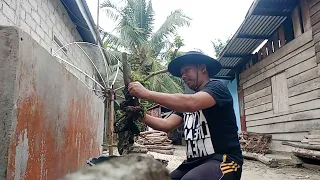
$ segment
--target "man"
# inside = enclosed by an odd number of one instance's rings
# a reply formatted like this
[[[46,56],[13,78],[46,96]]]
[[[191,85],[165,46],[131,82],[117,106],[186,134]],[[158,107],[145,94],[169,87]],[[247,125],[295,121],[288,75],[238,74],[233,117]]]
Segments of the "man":
[[[151,91],[146,89],[138,82],[129,83],[129,88],[130,94],[139,98],[153,101],[177,112],[166,119],[157,118],[146,114],[144,122],[153,129],[169,132],[175,129],[182,123],[184,123],[184,133],[187,145],[187,160],[182,163],[178,168],[171,173],[171,179],[194,180],[240,180],[242,169],[243,159],[238,138],[236,120],[233,107],[233,99],[227,87],[221,81],[209,80],[221,70],[221,64],[214,59],[199,52],[190,51],[184,55],[177,58],[171,61],[168,67],[168,71],[174,76],[181,77],[188,87],[196,92],[193,94],[169,94]]]

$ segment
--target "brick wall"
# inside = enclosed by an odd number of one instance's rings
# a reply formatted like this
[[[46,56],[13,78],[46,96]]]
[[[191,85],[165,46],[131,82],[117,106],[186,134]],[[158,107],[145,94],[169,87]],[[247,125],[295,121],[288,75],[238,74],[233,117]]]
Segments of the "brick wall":
[[[64,45],[73,42],[82,41],[81,37],[78,32],[75,25],[71,20],[66,10],[60,0],[0,0],[0,25],[14,25],[19,27],[27,33],[43,47],[51,53],[57,50],[59,47],[54,40],[55,35]],[[94,78],[95,70],[88,58],[85,55],[76,45],[67,46],[67,53],[58,53],[62,58],[67,60]],[[83,82],[91,88],[94,88],[94,83],[82,73],[68,65],[64,64],[65,67]]]

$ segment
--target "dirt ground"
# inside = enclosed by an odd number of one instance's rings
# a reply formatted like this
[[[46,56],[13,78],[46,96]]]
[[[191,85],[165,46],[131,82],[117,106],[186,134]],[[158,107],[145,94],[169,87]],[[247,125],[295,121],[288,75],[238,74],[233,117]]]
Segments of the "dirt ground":
[[[261,163],[255,161],[251,161],[245,160],[243,168],[242,180],[302,180],[320,180],[320,171],[316,171],[310,170],[303,168],[283,167],[277,168],[271,168]],[[165,155],[157,153],[149,152],[149,154],[152,154],[155,158],[159,158],[169,160],[169,163],[167,167],[170,171],[174,170],[185,158],[185,148],[181,146],[176,146],[176,149],[174,155]]]

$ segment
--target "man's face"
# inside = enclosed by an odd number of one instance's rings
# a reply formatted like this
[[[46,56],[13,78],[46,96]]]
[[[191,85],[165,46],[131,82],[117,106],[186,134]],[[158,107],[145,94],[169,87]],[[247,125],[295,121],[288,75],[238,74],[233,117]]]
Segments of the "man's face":
[[[197,66],[193,65],[189,65],[182,67],[180,71],[181,71],[181,75],[182,79],[190,89],[194,90],[198,85],[197,86],[198,81],[197,76],[198,70],[199,70]]]

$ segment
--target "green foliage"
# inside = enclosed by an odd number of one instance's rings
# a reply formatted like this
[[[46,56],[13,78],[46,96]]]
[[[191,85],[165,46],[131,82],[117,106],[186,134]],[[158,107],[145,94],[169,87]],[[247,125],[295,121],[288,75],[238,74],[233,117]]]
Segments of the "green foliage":
[[[101,6],[108,17],[116,22],[115,34],[101,30],[101,34],[105,41],[104,42],[108,49],[114,49],[112,50],[122,49],[128,52],[129,56],[128,60],[132,70],[141,78],[145,77],[154,72],[166,69],[166,65],[158,59],[160,53],[167,49],[165,48],[172,47],[181,48],[184,44],[183,39],[179,36],[176,35],[178,27],[189,26],[191,19],[184,14],[181,10],[176,10],[171,13],[157,31],[154,31],[154,13],[151,0],[150,1],[142,0],[125,0],[118,4],[113,3],[109,0],[107,0],[101,4]],[[172,93],[182,91],[182,87],[166,73],[151,78],[146,82],[137,81],[145,84],[150,90],[167,92]],[[169,40],[171,36],[175,36],[174,43],[170,42]]]
[[[180,38],[182,37],[178,35],[176,35],[174,41],[174,45],[176,49],[179,49],[185,45],[184,43],[184,39]]]
[[[216,58],[219,58],[221,54],[221,53],[230,40],[231,39],[228,39],[225,41],[222,40],[218,38],[218,39],[213,40],[215,41],[211,41],[214,48]]]
[[[123,111],[119,110],[116,110],[115,113],[115,119],[118,120],[119,119],[124,115]]]
[[[170,61],[174,59],[175,50],[174,52],[174,50],[170,50],[168,54],[169,54],[169,60],[167,61]],[[176,58],[185,54],[184,52],[177,51],[175,58]]]

